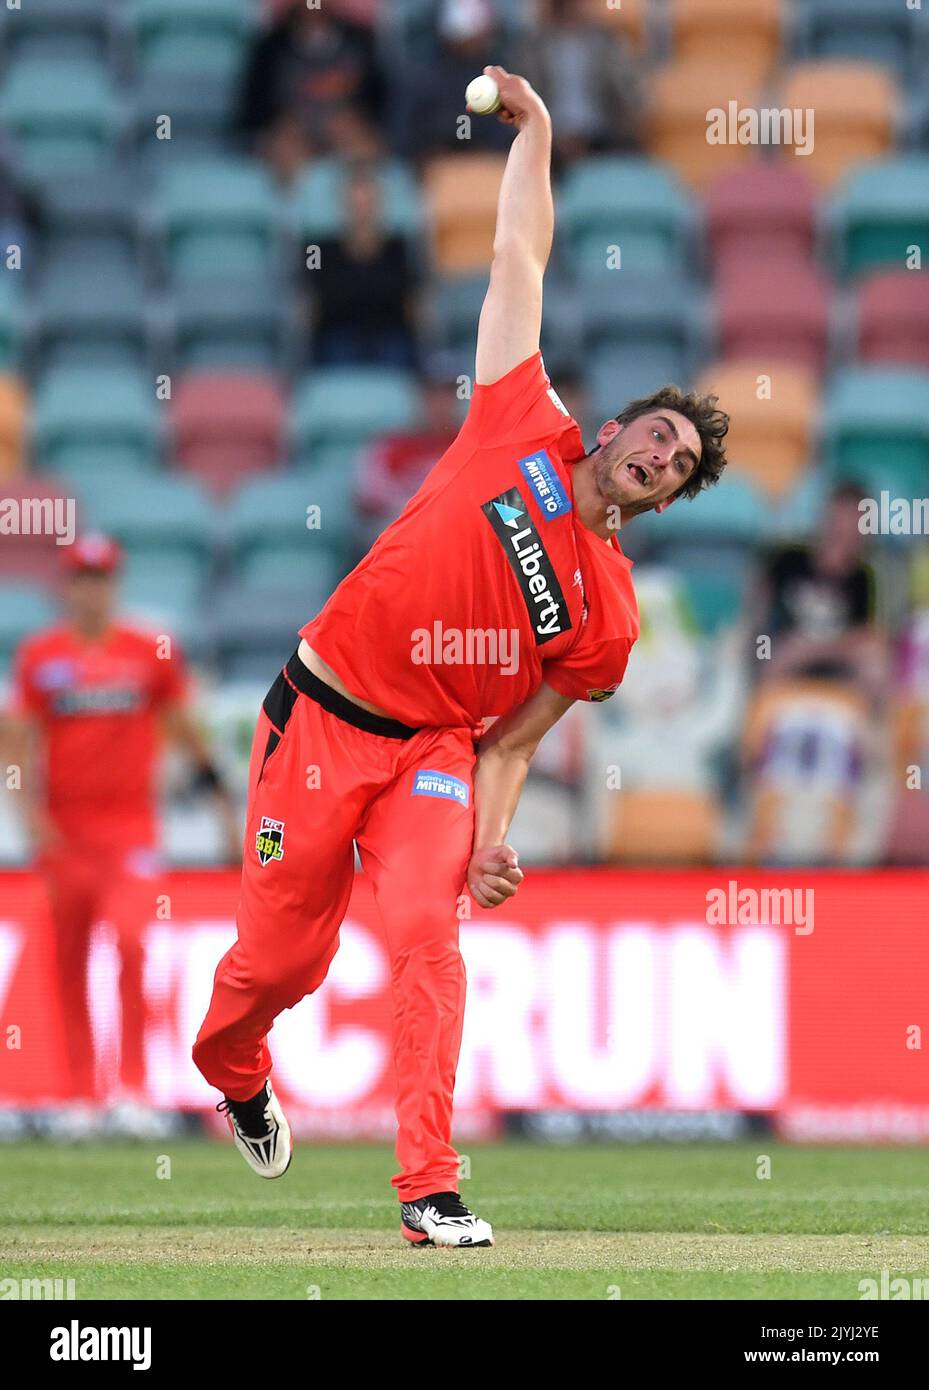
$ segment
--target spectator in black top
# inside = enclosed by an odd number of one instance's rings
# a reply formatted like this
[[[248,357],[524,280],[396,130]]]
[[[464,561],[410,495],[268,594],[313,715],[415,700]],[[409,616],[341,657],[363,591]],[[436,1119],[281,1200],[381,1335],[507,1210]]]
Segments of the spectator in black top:
[[[545,100],[553,119],[553,163],[556,170],[585,155],[605,152],[628,153],[640,150],[642,97],[639,79],[631,56],[622,40],[605,25],[603,0],[542,0],[536,23],[520,45],[514,59],[515,70],[524,75]]]
[[[370,363],[415,368],[418,362],[414,294],[420,280],[405,238],[386,232],[381,216],[379,187],[375,176],[364,166],[356,166],[347,175],[343,229],[341,236],[319,242],[319,268],[307,272],[310,277],[314,360],[319,366]]]
[[[438,11],[436,52],[429,64],[414,64],[395,94],[400,106],[398,138],[402,155],[422,163],[430,155],[458,151],[507,152],[513,138],[513,128],[502,123],[495,117],[469,116],[466,111],[465,88],[490,62],[507,63],[499,22],[491,0],[442,0]],[[467,139],[460,136],[462,116],[468,116]]]
[[[828,500],[819,536],[814,544],[782,547],[771,556],[762,578],[757,609],[757,634],[768,634],[772,640],[771,659],[760,664],[763,679],[799,678],[851,680],[874,702],[880,702],[888,693],[888,637],[876,625],[873,570],[864,557],[866,539],[859,527],[861,490],[852,484],[838,486]]]
[[[328,0],[318,8],[308,8],[304,0],[289,0],[279,17],[257,38],[248,59],[241,92],[237,125],[255,151],[273,165],[283,182],[289,182],[301,165],[314,156],[345,152],[345,129],[363,127],[369,140],[375,141],[383,112],[383,88],[371,32],[341,15],[339,0]]]

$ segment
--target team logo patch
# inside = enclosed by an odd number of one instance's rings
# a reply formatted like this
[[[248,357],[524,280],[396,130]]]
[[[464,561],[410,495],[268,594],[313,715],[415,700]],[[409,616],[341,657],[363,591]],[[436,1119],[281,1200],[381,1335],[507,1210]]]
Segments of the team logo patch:
[[[550,521],[572,510],[572,505],[550,456],[544,448],[518,461],[518,465],[524,476],[536,495],[544,520]]]
[[[519,489],[514,487],[484,503],[482,509],[504,549],[508,561],[519,584],[535,635],[536,645],[542,645],[570,630],[572,626],[568,607],[553,566]]]
[[[616,691],[619,687],[619,681],[608,688],[588,690],[587,697],[590,701],[601,702],[610,698]]]
[[[260,827],[256,835],[256,850],[260,862],[263,866],[272,860],[281,860],[283,856],[283,836],[285,823],[266,816],[261,819]]]
[[[457,801],[467,808],[470,798],[470,788],[466,781],[438,771],[425,769],[416,771],[411,795],[435,797]]]

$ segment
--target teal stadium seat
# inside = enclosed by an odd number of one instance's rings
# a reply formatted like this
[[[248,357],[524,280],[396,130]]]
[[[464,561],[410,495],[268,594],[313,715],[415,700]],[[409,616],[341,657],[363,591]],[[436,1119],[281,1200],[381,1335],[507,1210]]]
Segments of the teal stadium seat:
[[[20,359],[23,318],[23,309],[18,280],[15,275],[7,273],[0,276],[0,372],[5,374],[15,370]]]
[[[303,566],[311,564],[317,554],[335,555],[342,564],[352,522],[351,473],[342,468],[317,473],[316,469],[244,483],[229,504],[226,519],[227,541],[237,567],[253,577],[276,553],[286,553],[292,561],[304,556]],[[316,513],[307,513],[311,506],[319,506],[319,527],[308,527],[307,522],[316,519]]]
[[[925,11],[906,3],[896,6],[884,0],[802,0],[792,8],[796,24],[798,56],[819,62],[837,59],[858,60],[881,64],[896,71],[901,80],[916,74],[918,61],[926,58]]]
[[[764,546],[772,530],[772,514],[768,499],[742,477],[726,471],[717,485],[692,501],[680,498],[665,512],[658,516],[653,511],[636,518],[635,529],[650,543],[659,547],[680,541],[709,542],[758,548]]]
[[[159,405],[155,398],[153,380],[128,368],[100,367],[64,368],[47,374],[36,392],[34,440],[38,464],[47,474],[79,476],[92,473],[101,466],[143,469],[156,465],[159,458],[159,436],[162,423]]]
[[[836,374],[827,393],[824,414],[824,431],[827,461],[833,478],[854,480],[862,485],[868,495],[875,497],[884,489],[894,497],[907,498],[923,497],[929,494],[929,373],[881,368],[851,368]]]
[[[204,584],[204,565],[201,558],[191,553],[175,552],[168,559],[159,553],[152,553],[147,550],[131,550],[127,555],[121,586],[123,599],[128,609],[134,612],[163,616],[178,622],[189,612],[201,610]]]
[[[351,367],[319,368],[297,386],[292,407],[292,426],[294,457],[299,466],[311,465],[314,473],[340,466],[351,469],[360,446],[375,436],[412,427],[418,416],[418,392],[414,377],[403,369],[369,365]]]
[[[295,233],[305,244],[337,236],[345,227],[343,192],[347,172],[345,162],[336,158],[325,158],[313,162],[297,179],[289,201],[288,219]],[[375,172],[380,188],[382,217],[386,230],[391,234],[412,237],[419,233],[424,222],[421,190],[410,168],[398,159],[385,159],[377,164]]]
[[[866,164],[854,171],[832,200],[828,214],[833,230],[840,270],[844,275],[858,276],[877,267],[907,268],[912,247],[919,247],[924,271],[929,261],[929,156],[909,155],[896,159]]]
[[[750,583],[754,562],[752,555],[737,548],[722,548],[717,543],[695,544],[671,544],[660,553],[660,561],[678,576],[688,603],[701,634],[713,636],[738,621]]]
[[[87,523],[92,529],[104,531],[117,537],[130,555],[148,555],[153,563],[160,557],[167,568],[178,555],[190,557],[204,567],[213,555],[216,525],[213,506],[204,491],[191,480],[165,475],[146,476],[140,475],[123,489],[106,494],[100,493],[89,499],[85,510]]]
[[[105,69],[88,63],[26,59],[10,67],[0,89],[0,126],[12,139],[18,165],[27,179],[42,180],[65,174],[92,172],[113,160],[123,124],[122,109]]]
[[[109,267],[102,261],[56,264],[41,284],[34,306],[34,343],[41,369],[97,364],[146,366],[150,341],[148,305],[144,287],[140,277],[118,263]]]
[[[106,63],[111,55],[114,36],[113,9],[107,0],[20,0],[15,10],[4,5],[0,11],[0,48],[13,62],[28,58],[46,62],[64,58]]]
[[[104,267],[106,273],[112,272],[114,265],[129,266],[138,258],[141,242],[139,191],[136,180],[122,168],[102,168],[91,173],[63,174],[45,182],[39,191],[43,232],[42,266],[58,263],[74,267],[79,263],[95,263]]]
[[[156,187],[151,210],[153,227],[160,240],[163,259],[171,274],[181,280],[196,280],[206,276],[250,276],[267,278],[275,271],[278,251],[278,205],[270,172],[258,162],[230,158],[193,161],[165,169]]]
[[[6,580],[0,584],[0,663],[8,664],[16,648],[26,637],[55,620],[57,611],[51,595],[34,584],[12,583]]]
[[[569,267],[580,275],[597,274],[606,268],[608,247],[619,247],[622,271],[634,272],[685,273],[688,267],[688,249],[693,233],[693,218],[688,199],[674,175],[660,164],[646,160],[602,155],[584,159],[570,168],[556,192],[557,224],[567,250],[566,257]]]
[[[177,363],[183,371],[202,368],[233,367],[265,372],[286,371],[297,357],[297,326],[293,311],[293,297],[272,281],[262,277],[212,277],[195,280],[183,285],[172,300],[172,329]]]
[[[140,68],[144,74],[155,71],[191,75],[233,75],[241,68],[250,34],[259,17],[259,7],[250,0],[131,0],[130,20],[134,29]]]

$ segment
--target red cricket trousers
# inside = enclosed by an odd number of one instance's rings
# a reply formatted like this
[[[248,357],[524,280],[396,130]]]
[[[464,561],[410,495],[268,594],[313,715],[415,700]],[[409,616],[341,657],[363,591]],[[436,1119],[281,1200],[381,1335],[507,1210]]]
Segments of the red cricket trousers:
[[[466,980],[459,947],[457,907],[472,846],[474,742],[468,727],[414,729],[362,710],[317,679],[295,654],[269,691],[260,714],[252,748],[242,884],[235,943],[217,965],[211,1002],[193,1049],[193,1059],[206,1079],[232,1100],[245,1100],[258,1093],[273,1067],[266,1037],[277,1015],[320,987],[339,945],[339,928],[349,904],[354,870],[353,840],[371,881],[390,959],[399,1173],[391,1179],[401,1202],[458,1186],[458,1156],[451,1142],[453,1089],[462,1033]]]

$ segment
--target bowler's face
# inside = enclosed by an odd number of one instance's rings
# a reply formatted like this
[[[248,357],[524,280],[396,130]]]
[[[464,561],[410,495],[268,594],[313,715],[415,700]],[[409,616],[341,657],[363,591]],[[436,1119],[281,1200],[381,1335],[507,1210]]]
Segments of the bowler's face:
[[[598,489],[608,504],[619,505],[628,517],[647,510],[663,511],[699,465],[702,447],[698,431],[691,421],[674,410],[660,410],[639,417],[622,427],[612,420],[602,426],[598,438],[601,447],[596,459],[594,474]]]

